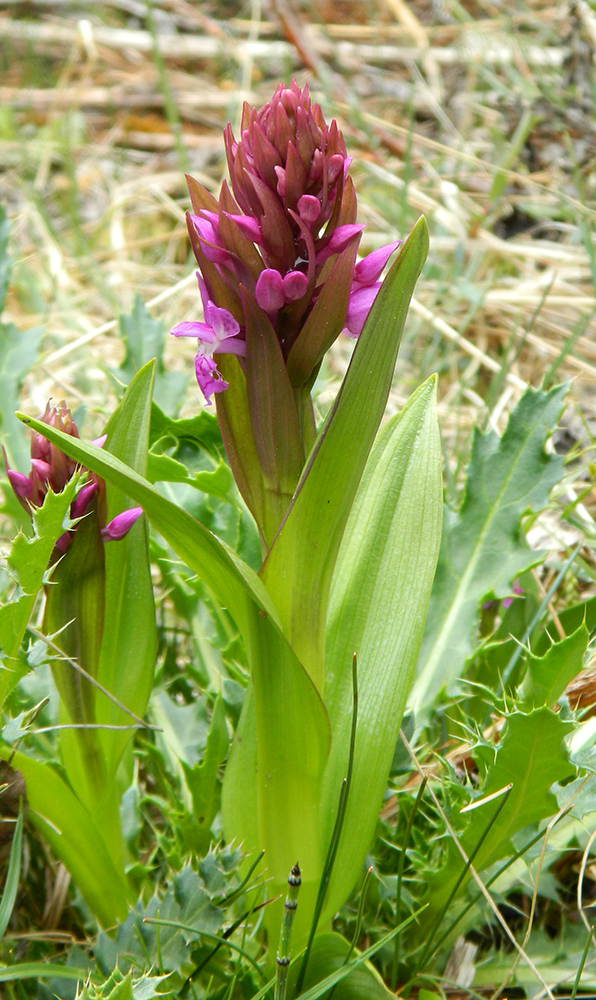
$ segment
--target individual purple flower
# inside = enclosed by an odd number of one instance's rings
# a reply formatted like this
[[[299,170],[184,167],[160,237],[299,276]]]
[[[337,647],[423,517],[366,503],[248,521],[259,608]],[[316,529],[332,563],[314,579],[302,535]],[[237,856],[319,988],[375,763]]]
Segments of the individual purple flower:
[[[240,325],[228,310],[218,307],[209,299],[205,283],[197,272],[199,287],[203,303],[204,322],[196,321],[186,321],[179,324],[169,332],[176,337],[198,338],[198,349],[195,358],[195,370],[197,381],[209,406],[211,402],[210,396],[229,387],[218,371],[212,356],[216,353],[233,353],[241,356],[245,355],[245,342],[237,337],[240,332]]]
[[[134,507],[126,510],[115,516],[105,527],[101,529],[101,536],[105,541],[114,540],[122,540],[143,512],[142,507]]]
[[[93,512],[99,517],[100,525],[105,518],[105,485],[102,479],[80,466],[41,434],[34,432],[31,445],[31,470],[28,477],[9,468],[6,453],[3,449],[4,461],[8,479],[20,503],[27,512],[42,505],[48,490],[57,493],[61,492],[77,470],[87,473],[87,480],[79,490],[71,505],[69,515],[74,526],[62,534],[56,543],[55,549],[58,556],[65,554],[71,544],[79,521]],[[39,420],[78,439],[79,434],[69,409],[63,399],[56,408],[49,402]],[[105,540],[122,538],[141,514],[143,509],[137,507],[125,511],[113,518],[100,532]],[[105,443],[106,434],[92,442],[101,447]]]
[[[401,241],[397,241],[383,246],[371,253],[356,264],[350,289],[349,301],[345,327],[342,332],[348,336],[356,338],[360,335],[382,283],[379,278],[390,257],[399,246]]]

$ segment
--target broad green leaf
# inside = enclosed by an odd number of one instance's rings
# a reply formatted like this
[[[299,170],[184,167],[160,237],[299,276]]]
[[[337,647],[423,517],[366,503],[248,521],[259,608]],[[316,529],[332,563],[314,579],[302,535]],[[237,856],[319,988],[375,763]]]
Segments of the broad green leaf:
[[[517,712],[509,717],[499,747],[485,745],[475,748],[473,756],[487,765],[486,778],[476,797],[483,798],[512,784],[509,796],[474,860],[475,870],[481,871],[508,854],[515,853],[510,840],[516,832],[529,825],[553,816],[558,810],[557,800],[550,786],[563,781],[576,772],[563,741],[573,729],[573,723],[563,721],[551,708],[541,707],[527,714]],[[429,905],[422,918],[424,927],[432,923],[445,904],[463,868],[463,861],[455,845],[450,841],[443,867],[429,878]],[[459,839],[468,857],[474,850],[499,804],[499,800],[494,800],[469,812],[470,820]]]
[[[139,717],[144,716],[153,682],[157,639],[153,591],[147,541],[147,526],[144,518],[140,518],[122,540],[105,543],[105,616],[97,679],[113,695]],[[141,475],[146,472],[153,375],[153,365],[143,368],[129,385],[121,404],[108,422],[105,449]],[[100,731],[108,780],[112,781],[125,748],[132,738],[132,732]],[[99,692],[95,696],[97,722],[113,725],[127,725],[132,720]],[[108,482],[107,487],[108,521],[130,506],[126,493]]]
[[[21,772],[25,780],[29,810],[28,815],[50,845],[55,854],[65,864],[86,901],[104,927],[110,927],[126,916],[130,891],[123,872],[115,866],[92,817],[60,775],[47,763],[35,760],[20,752],[5,749],[0,751],[5,760],[10,756],[12,766]]]
[[[349,748],[349,722],[352,712],[351,656],[357,652],[358,682],[358,720],[353,771],[342,837],[328,894],[327,908],[331,914],[339,906],[354,883],[372,841],[407,698],[414,674],[439,549],[442,514],[441,454],[436,413],[436,377],[432,377],[417,390],[400,413],[385,426],[374,445],[352,509],[340,551],[330,597],[324,699],[330,715],[332,731],[332,748],[325,776],[323,839],[328,844],[335,816],[339,788],[346,771]]]
[[[443,688],[452,691],[472,650],[472,641],[479,605],[487,594],[505,596],[514,577],[540,560],[541,553],[528,549],[519,522],[527,510],[539,511],[546,506],[550,489],[560,478],[563,459],[555,455],[546,455],[544,441],[556,426],[567,387],[562,385],[546,393],[528,388],[512,414],[501,440],[493,431],[474,435],[464,500],[458,512],[445,509],[442,543],[418,667],[418,673],[409,701],[419,725],[428,719],[435,698]]]
[[[517,705],[520,710],[527,710],[542,706],[553,707],[569,682],[582,670],[584,657],[590,636],[584,623],[577,630],[565,638],[551,645],[550,649],[541,657],[529,654],[525,658],[527,665],[527,673],[517,693]]]
[[[258,576],[227,547],[185,511],[168,500],[138,474],[107,452],[44,426],[46,435],[66,452],[141,505],[152,524],[190,569],[197,572],[235,619],[245,642],[255,691],[259,789],[258,801],[259,843],[246,842],[246,849],[267,849],[268,867],[273,879],[272,892],[281,890],[298,856],[316,880],[321,866],[317,819],[320,783],[330,741],[328,717],[321,698],[278,626],[275,606]],[[226,826],[227,836],[244,840],[246,831]],[[23,418],[35,429],[40,429],[38,420]],[[304,892],[305,898],[316,895],[314,886]],[[255,828],[247,817],[248,834]],[[251,757],[246,767],[254,766]]]
[[[330,584],[338,550],[355,494],[384,411],[393,376],[396,357],[413,289],[427,254],[428,232],[423,217],[413,229],[379,292],[353,355],[349,368],[331,412],[313,447],[291,506],[262,567],[261,576],[276,603],[284,633],[319,689],[323,686],[324,638]]]
[[[20,799],[18,816],[13,834],[7,871],[0,901],[0,941],[4,936],[15,905],[21,870],[21,860],[23,829],[23,800]]]
[[[352,952],[348,941],[338,933],[328,932],[316,936],[311,953],[302,992],[313,988],[333,973],[343,968],[348,958],[355,959],[361,955],[357,949]],[[333,989],[333,1000],[388,1000],[396,996],[387,989],[378,973],[370,963],[363,962],[351,970]],[[291,968],[288,985],[290,997],[300,965],[300,959]]]
[[[56,541],[65,530],[65,523],[78,483],[74,478],[59,495],[48,492],[41,507],[32,513],[33,536],[29,538],[21,532],[16,535],[7,559],[7,564],[18,586],[14,599],[0,606],[0,658],[2,662],[0,673],[0,706],[4,703],[7,696],[27,670],[26,663],[16,658],[39,592],[44,583],[47,569]]]

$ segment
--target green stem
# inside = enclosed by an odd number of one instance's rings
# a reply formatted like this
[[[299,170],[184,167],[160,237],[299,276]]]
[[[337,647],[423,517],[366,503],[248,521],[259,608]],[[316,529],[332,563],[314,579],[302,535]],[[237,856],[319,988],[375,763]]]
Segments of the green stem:
[[[288,878],[288,889],[284,905],[284,911],[281,930],[279,947],[276,957],[277,971],[275,989],[275,1000],[286,1000],[287,976],[290,960],[290,946],[292,926],[297,906],[297,899],[301,881],[301,874],[298,861],[293,867]]]

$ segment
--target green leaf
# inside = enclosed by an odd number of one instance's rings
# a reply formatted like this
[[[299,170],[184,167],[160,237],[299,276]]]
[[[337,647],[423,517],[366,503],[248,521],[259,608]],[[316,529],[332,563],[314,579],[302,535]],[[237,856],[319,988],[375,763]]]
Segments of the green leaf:
[[[340,934],[330,932],[317,935],[314,942],[303,987],[303,992],[313,988],[333,973],[343,968],[351,951],[349,942]],[[333,1000],[389,1000],[395,996],[387,988],[379,975],[370,963],[363,962],[351,970],[333,989]],[[288,986],[291,997],[299,963],[295,963],[290,972]],[[352,958],[359,958],[360,952],[356,950],[352,953]]]
[[[122,540],[105,543],[105,616],[97,678],[100,683],[140,718],[144,715],[153,683],[157,638],[154,602],[145,518],[140,518]],[[106,426],[107,438],[104,448],[142,476],[146,472],[153,378],[153,366],[150,362],[131,382],[120,405]],[[132,732],[100,731],[108,781],[112,781],[125,748],[132,738]],[[97,722],[112,725],[130,725],[130,718],[98,691],[95,697]],[[132,505],[125,491],[108,482],[107,487],[108,521]]]
[[[173,419],[165,414],[153,400],[151,411],[150,442],[152,446],[157,441],[167,436],[174,438],[179,442],[189,440],[214,458],[218,458],[223,449],[217,418],[215,414],[211,414],[206,408],[202,408],[195,416],[187,418]]]
[[[208,738],[202,763],[192,766],[185,761],[181,761],[187,785],[191,794],[195,821],[192,827],[192,848],[202,856],[208,848],[211,837],[210,828],[219,806],[219,793],[218,772],[226,757],[229,745],[229,740],[223,699],[220,694],[215,701]]]
[[[31,962],[29,963],[17,963],[5,968],[0,967],[0,982],[8,982],[26,979],[33,979],[56,978],[85,981],[89,974],[87,969],[78,969],[57,963]]]
[[[590,636],[588,629],[583,623],[577,630],[565,638],[551,645],[550,649],[541,657],[529,653],[525,658],[527,665],[527,673],[517,693],[517,705],[522,711],[542,706],[553,707],[571,680],[583,669],[583,656],[586,651]]]
[[[403,246],[376,299],[355,350],[340,392],[309,457],[292,504],[262,567],[261,575],[270,593],[274,595],[284,632],[319,689],[323,686],[324,640],[330,584],[337,554],[354,497],[383,414],[392,380],[397,353],[413,289],[427,254],[428,234],[425,220],[421,218]]]
[[[357,652],[358,678],[358,720],[353,771],[344,828],[327,898],[327,909],[333,913],[354,883],[372,841],[407,698],[414,674],[439,549],[442,514],[441,454],[436,412],[436,377],[432,377],[417,390],[400,413],[385,426],[374,445],[355,500],[339,554],[330,597],[324,699],[332,722],[332,748],[325,776],[323,840],[328,843],[334,822],[339,789],[346,770],[352,702],[351,654]]]
[[[4,936],[15,904],[20,876],[23,828],[23,799],[19,800],[19,812],[15,827],[11,845],[8,867],[0,903],[0,941]]]
[[[512,784],[509,796],[474,860],[475,870],[481,871],[503,857],[515,852],[510,840],[518,830],[552,816],[558,811],[557,798],[551,790],[553,783],[563,781],[575,773],[564,741],[573,728],[573,723],[563,721],[551,708],[541,707],[527,714],[516,712],[508,718],[501,744],[497,747],[482,745],[474,750],[474,757],[482,759],[487,767],[485,782],[475,797],[481,799]],[[443,868],[429,878],[429,905],[422,918],[424,927],[435,919],[447,900],[462,870],[463,861],[455,845],[450,840]],[[468,857],[477,845],[499,803],[494,800],[469,812],[469,821],[459,840]]]
[[[130,891],[123,872],[115,866],[93,818],[59,774],[47,763],[35,760],[22,753],[7,748],[0,750],[3,759],[11,758],[11,765],[21,772],[25,780],[30,819],[43,835],[58,858],[63,861],[89,906],[104,926],[109,927],[126,916],[128,895]]]
[[[0,706],[4,703],[7,696],[27,670],[27,663],[16,658],[39,592],[44,583],[48,564],[56,542],[65,529],[65,522],[79,482],[73,478],[61,494],[48,493],[41,508],[32,511],[33,536],[29,538],[20,532],[16,535],[7,559],[7,564],[18,586],[14,599],[0,606],[0,656],[2,663],[0,674]]]
[[[445,509],[442,543],[415,683],[409,701],[420,726],[429,717],[435,698],[444,687],[451,693],[472,650],[472,640],[479,604],[488,593],[505,596],[514,577],[540,560],[542,554],[527,548],[520,526],[521,517],[527,510],[539,511],[547,505],[550,488],[560,479],[563,459],[555,455],[546,455],[544,441],[556,426],[567,387],[562,385],[546,393],[528,388],[512,414],[501,440],[494,432],[474,435],[464,500],[458,513]]]

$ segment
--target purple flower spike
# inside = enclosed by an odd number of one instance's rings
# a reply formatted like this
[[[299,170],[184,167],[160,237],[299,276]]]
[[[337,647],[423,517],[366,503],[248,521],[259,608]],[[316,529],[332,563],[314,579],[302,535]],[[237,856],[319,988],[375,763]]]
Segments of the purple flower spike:
[[[121,540],[128,532],[143,512],[141,507],[133,507],[123,512],[112,519],[101,531],[101,535],[104,541],[115,540]]]
[[[255,289],[255,296],[258,306],[268,313],[275,313],[282,308],[285,303],[282,275],[276,269],[265,269],[259,276]]]

